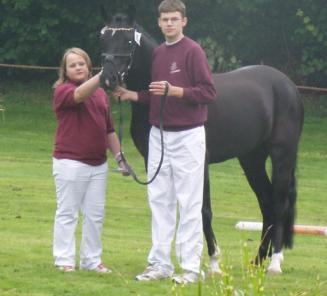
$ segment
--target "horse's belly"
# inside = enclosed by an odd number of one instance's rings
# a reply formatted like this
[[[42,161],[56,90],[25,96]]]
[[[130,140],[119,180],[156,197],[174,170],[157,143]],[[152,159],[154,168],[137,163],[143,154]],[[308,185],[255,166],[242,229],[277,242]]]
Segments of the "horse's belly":
[[[222,116],[219,119],[219,115],[213,116],[209,116],[206,126],[207,148],[209,152],[210,162],[212,163],[221,162],[226,160],[244,155],[266,142],[270,135],[272,128],[270,120],[264,116],[259,116],[255,115],[251,116],[238,114],[236,115],[230,114],[226,117]]]

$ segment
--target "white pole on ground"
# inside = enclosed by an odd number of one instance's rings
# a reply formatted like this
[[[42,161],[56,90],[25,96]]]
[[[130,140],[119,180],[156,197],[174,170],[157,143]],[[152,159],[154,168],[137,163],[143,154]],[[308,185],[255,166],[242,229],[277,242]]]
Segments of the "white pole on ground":
[[[327,236],[327,227],[320,226],[304,225],[294,225],[294,233],[299,234],[319,235],[323,236]],[[262,222],[238,221],[240,222],[236,223],[235,228],[239,230],[254,231],[261,231],[262,229]]]

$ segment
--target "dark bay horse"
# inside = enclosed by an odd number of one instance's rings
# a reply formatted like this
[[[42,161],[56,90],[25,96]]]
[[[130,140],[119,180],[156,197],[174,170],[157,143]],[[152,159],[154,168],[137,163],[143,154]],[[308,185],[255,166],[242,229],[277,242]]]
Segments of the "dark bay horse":
[[[283,247],[293,248],[293,227],[295,218],[296,192],[295,174],[298,145],[303,123],[303,105],[295,84],[285,75],[272,67],[258,65],[245,67],[229,72],[213,76],[218,95],[217,99],[208,106],[208,119],[206,125],[207,150],[202,214],[203,218],[203,227],[213,272],[219,270],[217,260],[218,248],[211,224],[212,218],[208,164],[221,162],[237,157],[249,183],[257,198],[263,218],[263,225],[260,247],[255,261],[258,265],[268,256],[273,256],[268,269],[268,273],[281,273],[282,251]],[[150,75],[152,51],[158,45],[142,28],[126,15],[116,14],[110,24],[102,29],[101,34],[104,53],[104,77],[110,81],[110,87],[114,88],[124,79],[128,89],[137,91],[147,89],[151,79]],[[148,120],[148,107],[132,102],[131,135],[135,145],[146,161],[148,153],[148,138],[150,126]],[[265,164],[268,157],[271,159],[272,169],[271,178],[267,173]]]

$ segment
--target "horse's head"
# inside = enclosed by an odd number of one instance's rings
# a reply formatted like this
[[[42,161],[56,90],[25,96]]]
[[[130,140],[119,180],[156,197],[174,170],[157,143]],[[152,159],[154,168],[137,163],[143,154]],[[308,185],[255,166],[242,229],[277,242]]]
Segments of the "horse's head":
[[[134,52],[137,45],[140,45],[140,35],[133,26],[133,21],[127,16],[123,14],[116,14],[109,25],[105,26],[101,31],[101,38],[103,51],[102,58],[103,73],[101,79],[101,84],[104,88],[113,90],[123,82],[133,61]],[[109,85],[105,82],[109,80]]]

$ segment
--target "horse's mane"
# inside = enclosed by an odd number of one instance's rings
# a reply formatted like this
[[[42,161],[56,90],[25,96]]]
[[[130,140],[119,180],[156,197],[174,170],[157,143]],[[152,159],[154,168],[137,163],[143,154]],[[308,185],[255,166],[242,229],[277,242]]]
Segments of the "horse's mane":
[[[158,41],[154,38],[140,25],[138,23],[134,22],[134,28],[138,30],[137,31],[141,32],[148,41],[149,42],[155,46],[159,45],[158,44]]]
[[[126,14],[122,13],[116,13],[113,17],[113,18],[109,26],[112,28],[127,28],[125,29],[133,28],[137,29],[137,31],[141,32],[147,40],[148,42],[154,46],[158,45],[158,42],[140,25],[136,22],[133,22],[133,24],[130,24],[129,18]]]

